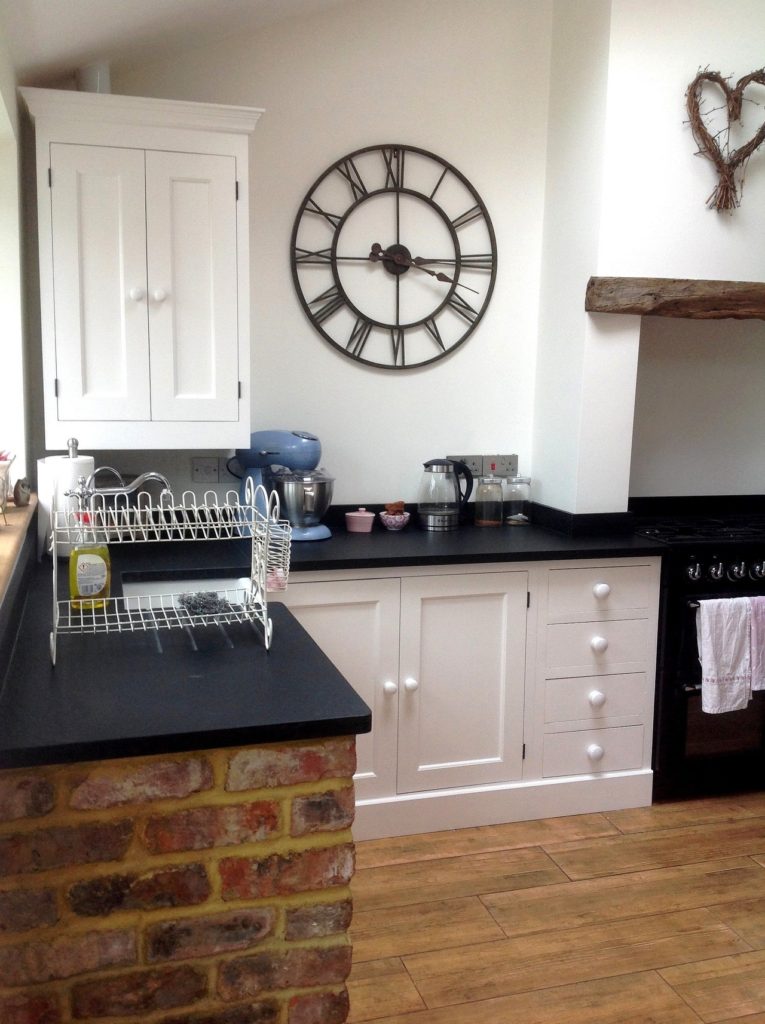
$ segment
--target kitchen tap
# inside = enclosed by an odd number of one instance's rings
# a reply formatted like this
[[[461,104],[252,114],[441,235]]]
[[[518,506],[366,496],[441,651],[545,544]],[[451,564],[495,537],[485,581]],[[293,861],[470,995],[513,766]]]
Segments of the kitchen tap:
[[[118,495],[129,495],[139,490],[146,482],[156,481],[162,484],[163,490],[170,491],[170,484],[166,477],[157,471],[148,471],[141,474],[129,483],[126,484],[120,472],[111,466],[103,466],[96,469],[86,481],[85,487],[94,494],[106,497]],[[117,486],[105,487],[95,487],[95,480],[100,472],[111,472],[119,482]]]

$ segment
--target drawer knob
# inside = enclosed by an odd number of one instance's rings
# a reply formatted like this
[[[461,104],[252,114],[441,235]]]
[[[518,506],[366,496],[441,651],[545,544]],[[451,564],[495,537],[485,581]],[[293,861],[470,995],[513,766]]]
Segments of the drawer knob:
[[[383,683],[383,690],[386,695],[395,695],[398,691],[398,686],[394,681],[388,680]]]
[[[595,598],[603,600],[608,597],[611,591],[611,588],[609,584],[604,582],[598,582],[592,588]]]
[[[406,691],[411,693],[417,691],[419,686],[418,682],[415,678],[407,677],[404,682],[404,687]]]
[[[604,637],[600,636],[596,636],[591,639],[590,644],[592,651],[596,653],[602,653],[606,651],[608,647],[608,640]]]
[[[586,753],[588,757],[591,761],[600,761],[604,755],[604,749],[600,744],[593,743],[588,745]]]
[[[589,704],[594,708],[600,708],[606,703],[606,695],[601,691],[594,689],[589,693],[588,698]]]

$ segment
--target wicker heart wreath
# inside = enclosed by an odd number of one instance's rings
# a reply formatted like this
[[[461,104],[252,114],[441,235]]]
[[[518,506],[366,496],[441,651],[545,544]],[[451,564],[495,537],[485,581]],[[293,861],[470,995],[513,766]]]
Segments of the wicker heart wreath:
[[[731,124],[735,121],[741,122],[744,92],[752,84],[765,85],[765,67],[740,78],[734,87],[718,72],[703,71],[698,74],[688,87],[686,97],[691,129],[700,153],[708,157],[715,166],[719,179],[717,186],[706,200],[708,207],[720,210],[732,210],[740,204],[739,186],[743,186],[743,177],[747,161],[765,139],[765,122],[750,140],[738,148],[730,152],[728,145]],[[727,128],[713,136],[708,129],[701,111],[702,91],[707,82],[719,87],[724,96],[728,120]],[[721,148],[720,141],[723,137],[725,141]],[[736,181],[737,173],[740,185]]]

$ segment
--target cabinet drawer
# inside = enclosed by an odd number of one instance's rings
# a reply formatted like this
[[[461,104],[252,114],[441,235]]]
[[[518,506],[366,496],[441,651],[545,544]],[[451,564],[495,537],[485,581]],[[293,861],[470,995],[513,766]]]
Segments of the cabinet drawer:
[[[637,769],[641,767],[643,752],[643,726],[585,730],[544,735],[543,776],[548,777]]]
[[[585,721],[630,716],[644,718],[646,682],[645,672],[604,676],[586,676],[548,680],[545,689],[545,723]]]
[[[646,653],[649,649],[647,633],[648,619],[627,619],[610,621],[561,623],[548,625],[546,629],[546,675],[555,676],[630,672],[645,670]]]
[[[549,572],[548,618],[559,620],[584,618],[593,615],[647,609],[653,605],[656,586],[654,568],[648,564],[622,567],[616,566],[554,569]]]

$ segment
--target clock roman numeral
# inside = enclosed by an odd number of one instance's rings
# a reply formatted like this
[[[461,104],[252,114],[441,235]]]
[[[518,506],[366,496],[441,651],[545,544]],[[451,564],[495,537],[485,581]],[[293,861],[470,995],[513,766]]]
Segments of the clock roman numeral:
[[[444,168],[435,185],[430,195],[431,200],[434,198],[436,193],[444,179],[447,173],[448,168],[444,167]]]
[[[405,151],[399,147],[382,147],[381,151],[386,169],[385,188],[389,188],[399,190],[404,187]]]
[[[346,350],[356,357],[360,357],[373,326],[371,322],[361,317],[358,317],[351,332],[349,339],[346,345]]]
[[[397,326],[390,328],[390,334],[392,350],[392,366],[405,366],[405,333],[403,327]]]
[[[491,253],[483,254],[462,254],[460,258],[462,268],[483,269],[491,269],[493,265],[493,257]]]
[[[354,162],[351,158],[347,158],[338,165],[338,171],[348,182],[351,188],[353,195],[355,201],[367,195],[368,191]]]
[[[460,316],[471,323],[475,322],[479,314],[459,293],[455,292],[448,298],[448,305]]]
[[[337,227],[342,219],[340,215],[337,215],[324,210],[318,204],[313,198],[309,198],[306,203],[306,212],[316,214],[325,218],[333,228]]]
[[[337,285],[333,285],[310,301],[309,306],[321,302],[325,303],[313,312],[313,318],[316,323],[322,323],[345,305],[345,297],[341,294]]]
[[[315,251],[312,251],[298,247],[295,247],[295,262],[307,264],[321,264],[323,265],[331,263],[331,248],[327,248]]]
[[[460,228],[482,216],[482,211],[479,205],[476,204],[451,221],[452,224],[455,230]]]
[[[427,330],[433,338],[440,350],[445,351],[446,350],[437,325],[435,319],[432,318],[428,320],[425,320],[424,325]]]

